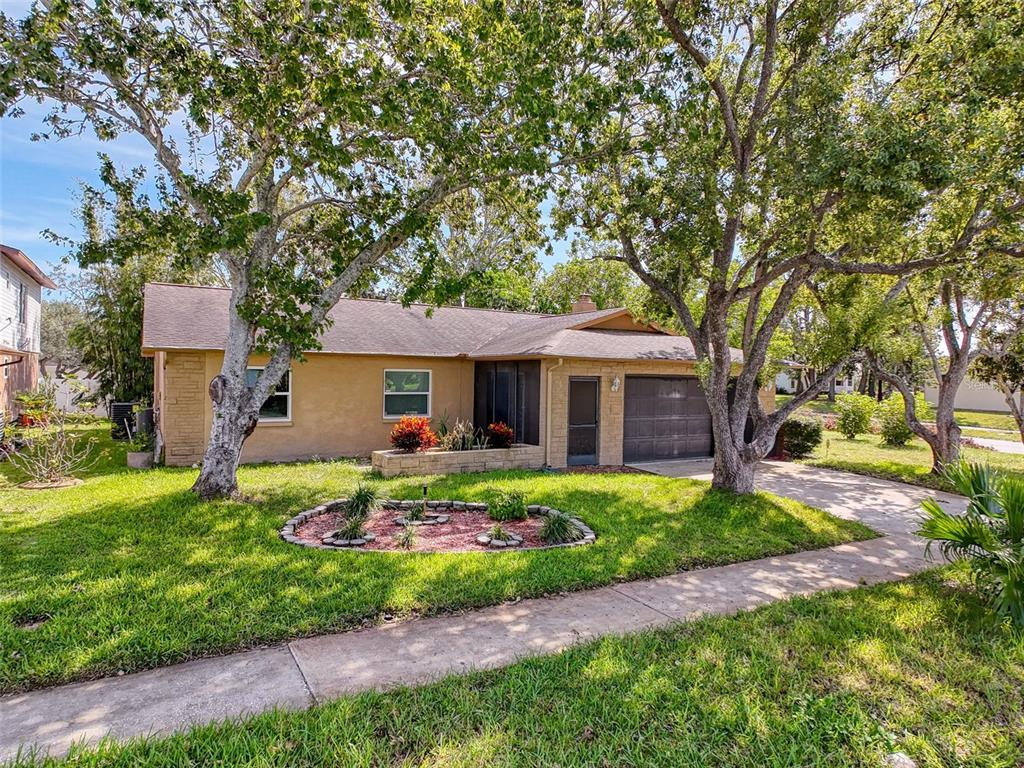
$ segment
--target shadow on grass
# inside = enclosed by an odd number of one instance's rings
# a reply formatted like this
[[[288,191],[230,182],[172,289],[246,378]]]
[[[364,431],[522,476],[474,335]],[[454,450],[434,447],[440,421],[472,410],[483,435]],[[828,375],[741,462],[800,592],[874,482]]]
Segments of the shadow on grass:
[[[1,519],[0,553],[6,566],[0,576],[0,688],[8,690],[160,665],[197,656],[364,625],[389,614],[433,613],[493,604],[510,598],[535,596],[824,546],[866,536],[864,529],[787,500],[759,494],[745,498],[708,490],[707,483],[637,475],[568,475],[521,472],[427,478],[431,499],[491,500],[497,486],[521,486],[530,503],[542,503],[580,515],[599,535],[595,544],[577,548],[499,553],[410,553],[319,551],[290,545],[278,539],[279,526],[298,511],[347,494],[365,473],[346,462],[244,467],[240,474],[247,501],[201,502],[187,490],[194,472],[159,470],[149,473],[98,477],[77,488],[43,492],[6,492],[23,511]],[[382,482],[382,490],[392,497],[419,498],[421,478]],[[30,632],[16,626],[23,617],[43,615],[50,619]]]
[[[1024,709],[1024,652],[1011,631],[988,620],[975,602],[942,585],[942,575],[932,572],[902,583],[791,600],[734,616],[708,618],[667,629],[581,644],[556,655],[525,660],[504,669],[449,678],[423,687],[349,697],[302,712],[270,713],[241,722],[204,726],[176,736],[74,755],[75,766],[122,766],[216,762],[225,766],[318,764],[603,765],[827,766],[840,768],[879,764],[890,751],[906,751],[921,765],[1019,765],[1024,759],[1020,712]]]

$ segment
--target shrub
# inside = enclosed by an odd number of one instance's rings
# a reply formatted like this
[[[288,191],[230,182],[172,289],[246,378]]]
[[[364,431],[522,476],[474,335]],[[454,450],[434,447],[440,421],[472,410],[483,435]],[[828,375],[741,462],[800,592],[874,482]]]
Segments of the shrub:
[[[491,443],[495,448],[508,448],[514,443],[514,430],[503,422],[489,424],[487,432]]]
[[[875,400],[867,395],[854,393],[839,395],[836,400],[837,420],[837,429],[849,439],[869,431],[876,404]]]
[[[155,435],[151,432],[130,431],[130,438],[127,443],[127,450],[130,452],[152,452],[155,448]]]
[[[488,532],[488,537],[502,541],[508,541],[510,537],[509,533],[499,524],[495,524]]]
[[[998,615],[1024,628],[1024,480],[1002,476],[986,465],[963,462],[947,466],[945,474],[956,490],[968,498],[968,507],[964,515],[950,515],[934,498],[923,502],[925,517],[917,533],[928,540],[925,554],[930,554],[931,545],[937,541],[942,553],[948,560],[968,562],[973,581]]]
[[[528,513],[523,492],[515,489],[507,489],[499,492],[493,503],[489,505],[489,516],[496,521],[522,520],[527,519]]]
[[[566,513],[554,510],[547,515],[540,531],[540,538],[548,544],[558,544],[569,543],[580,540],[583,535],[579,528],[574,524]]]
[[[22,430],[21,437],[8,457],[12,464],[26,474],[33,482],[42,484],[59,482],[73,477],[75,473],[87,469],[96,463],[99,457],[93,450],[96,443],[95,438],[84,439],[81,435],[67,429],[63,412],[58,412],[47,429],[37,428]]]
[[[784,424],[784,448],[787,454],[794,458],[803,458],[809,456],[822,441],[823,432],[821,423],[817,419],[803,418],[790,418]]]
[[[427,449],[436,445],[438,441],[437,436],[430,427],[429,419],[422,417],[413,417],[407,416],[401,418],[393,427],[389,437],[389,441],[395,449],[410,453]]]
[[[906,420],[903,396],[895,391],[878,405],[877,413],[880,423],[880,433],[885,444],[892,446],[902,446],[907,444],[914,436]],[[915,398],[915,410],[919,420],[928,420],[931,416],[931,407],[927,402],[922,393],[916,393]]]

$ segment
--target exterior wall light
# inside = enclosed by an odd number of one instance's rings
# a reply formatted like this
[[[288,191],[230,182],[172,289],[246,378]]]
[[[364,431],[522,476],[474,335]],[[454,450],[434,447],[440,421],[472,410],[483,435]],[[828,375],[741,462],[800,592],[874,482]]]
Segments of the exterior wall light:
[[[620,378],[617,375],[613,377],[611,384],[611,390],[614,394],[614,392],[618,392],[621,384]]]

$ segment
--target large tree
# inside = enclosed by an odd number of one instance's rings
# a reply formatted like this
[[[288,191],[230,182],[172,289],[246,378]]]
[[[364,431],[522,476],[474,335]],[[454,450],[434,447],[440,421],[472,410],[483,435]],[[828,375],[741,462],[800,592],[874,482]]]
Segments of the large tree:
[[[569,222],[621,244],[621,258],[672,310],[694,343],[702,384],[709,400],[715,441],[714,486],[744,492],[753,490],[755,465],[770,450],[781,424],[850,362],[851,353],[877,330],[878,303],[898,296],[904,275],[956,257],[956,253],[922,257],[888,251],[881,246],[908,225],[936,192],[950,183],[951,163],[942,123],[930,120],[926,102],[908,102],[901,84],[940,57],[925,57],[939,30],[976,23],[937,2],[835,2],[828,0],[688,3],[659,0],[654,11],[639,3],[623,16],[615,34],[633,36],[632,56],[623,56],[617,69],[633,72],[646,103],[628,116],[634,140],[629,152],[590,164],[587,174],[566,180],[563,206]],[[758,398],[772,341],[796,296],[808,286],[830,297],[825,317],[831,327],[815,357],[822,360],[819,380],[773,413],[765,413]],[[949,69],[970,68],[969,59],[947,60]],[[994,1],[983,7],[985,15],[1002,12]],[[851,312],[872,297],[878,300],[866,311]],[[929,97],[940,103],[947,95],[933,91]],[[616,113],[608,125],[627,119]]]
[[[150,143],[177,215],[156,222],[177,236],[180,250],[213,256],[229,276],[232,292],[223,367],[211,384],[212,424],[202,469],[194,488],[203,498],[234,494],[241,446],[257,424],[259,407],[293,360],[314,349],[331,307],[363,279],[368,268],[403,244],[434,248],[436,208],[454,193],[503,183],[594,151],[576,132],[569,143],[558,141],[562,127],[606,109],[601,89],[593,92],[584,111],[575,109],[592,78],[572,84],[564,64],[579,50],[590,50],[575,30],[584,14],[571,2],[462,3],[445,0],[340,3],[278,0],[272,2],[157,0],[153,2],[78,0],[37,4],[23,21],[3,17],[0,95],[5,116],[19,114],[18,101],[26,96],[55,104],[46,124],[57,138],[90,126],[103,140],[133,132]],[[246,384],[246,366],[255,351],[265,352],[269,361],[251,389]],[[555,92],[572,90],[564,111],[556,110]]]
[[[996,332],[993,337],[985,340],[985,351],[976,358],[970,371],[972,376],[995,387],[1003,396],[1009,410],[1014,419],[1023,443],[1024,441],[1024,335],[1018,335],[1013,339],[1000,332]]]
[[[626,265],[602,256],[613,256],[618,249],[616,244],[595,244],[575,239],[571,247],[569,260],[556,264],[538,282],[535,292],[535,306],[540,312],[561,313],[569,312],[572,304],[582,292],[589,294],[600,309],[639,304],[646,292],[640,290],[639,282]]]
[[[914,380],[903,373],[908,367],[905,355],[887,353],[884,338],[881,353],[872,354],[875,374],[902,392],[908,426],[933,450],[933,472],[940,473],[960,456],[960,431],[954,412],[957,393],[975,359],[983,353],[996,358],[1001,352],[991,344],[1009,345],[1024,329],[1024,38],[1024,8],[1018,4],[1004,4],[975,0],[947,8],[943,5],[928,44],[917,51],[916,71],[897,88],[907,107],[942,128],[950,175],[948,184],[933,194],[919,216],[885,244],[890,251],[916,258],[934,258],[957,253],[956,264],[937,267],[909,281],[893,337],[911,331],[926,352],[930,373],[937,386],[934,427],[921,422],[915,408]]]

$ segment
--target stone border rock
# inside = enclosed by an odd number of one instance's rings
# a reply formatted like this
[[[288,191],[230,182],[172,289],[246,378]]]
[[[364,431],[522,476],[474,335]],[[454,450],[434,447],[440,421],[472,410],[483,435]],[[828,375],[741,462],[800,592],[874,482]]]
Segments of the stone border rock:
[[[313,549],[346,549],[350,551],[367,551],[360,548],[366,543],[375,539],[372,533],[358,539],[340,539],[331,534],[317,542],[301,540],[295,534],[296,528],[313,518],[342,509],[348,504],[348,499],[336,499],[299,513],[287,521],[281,529],[279,535],[286,542]],[[462,511],[486,512],[489,507],[486,503],[443,500],[427,502],[427,508],[436,511],[427,515],[434,515],[434,521],[407,521],[403,515],[394,519],[398,525],[414,524],[440,524],[443,516],[447,522],[451,512]],[[596,533],[579,518],[569,515],[570,522],[583,534],[582,539],[572,542],[524,548],[524,550],[535,551],[582,546],[596,541]],[[418,500],[388,500],[381,501],[380,505],[384,510],[407,511],[422,506],[423,502]],[[488,537],[486,552],[504,551],[508,549],[517,549],[519,545],[500,544],[492,542],[485,532],[476,538],[479,543],[482,536]],[[541,505],[528,505],[527,510],[529,515],[544,516],[560,510]],[[392,550],[370,550],[375,552],[392,553]],[[447,510],[442,513],[435,510]]]
[[[523,537],[513,533],[509,533],[507,539],[499,539],[492,537],[487,533],[482,533],[476,537],[476,541],[482,545],[495,549],[512,548],[521,546],[523,542]]]

